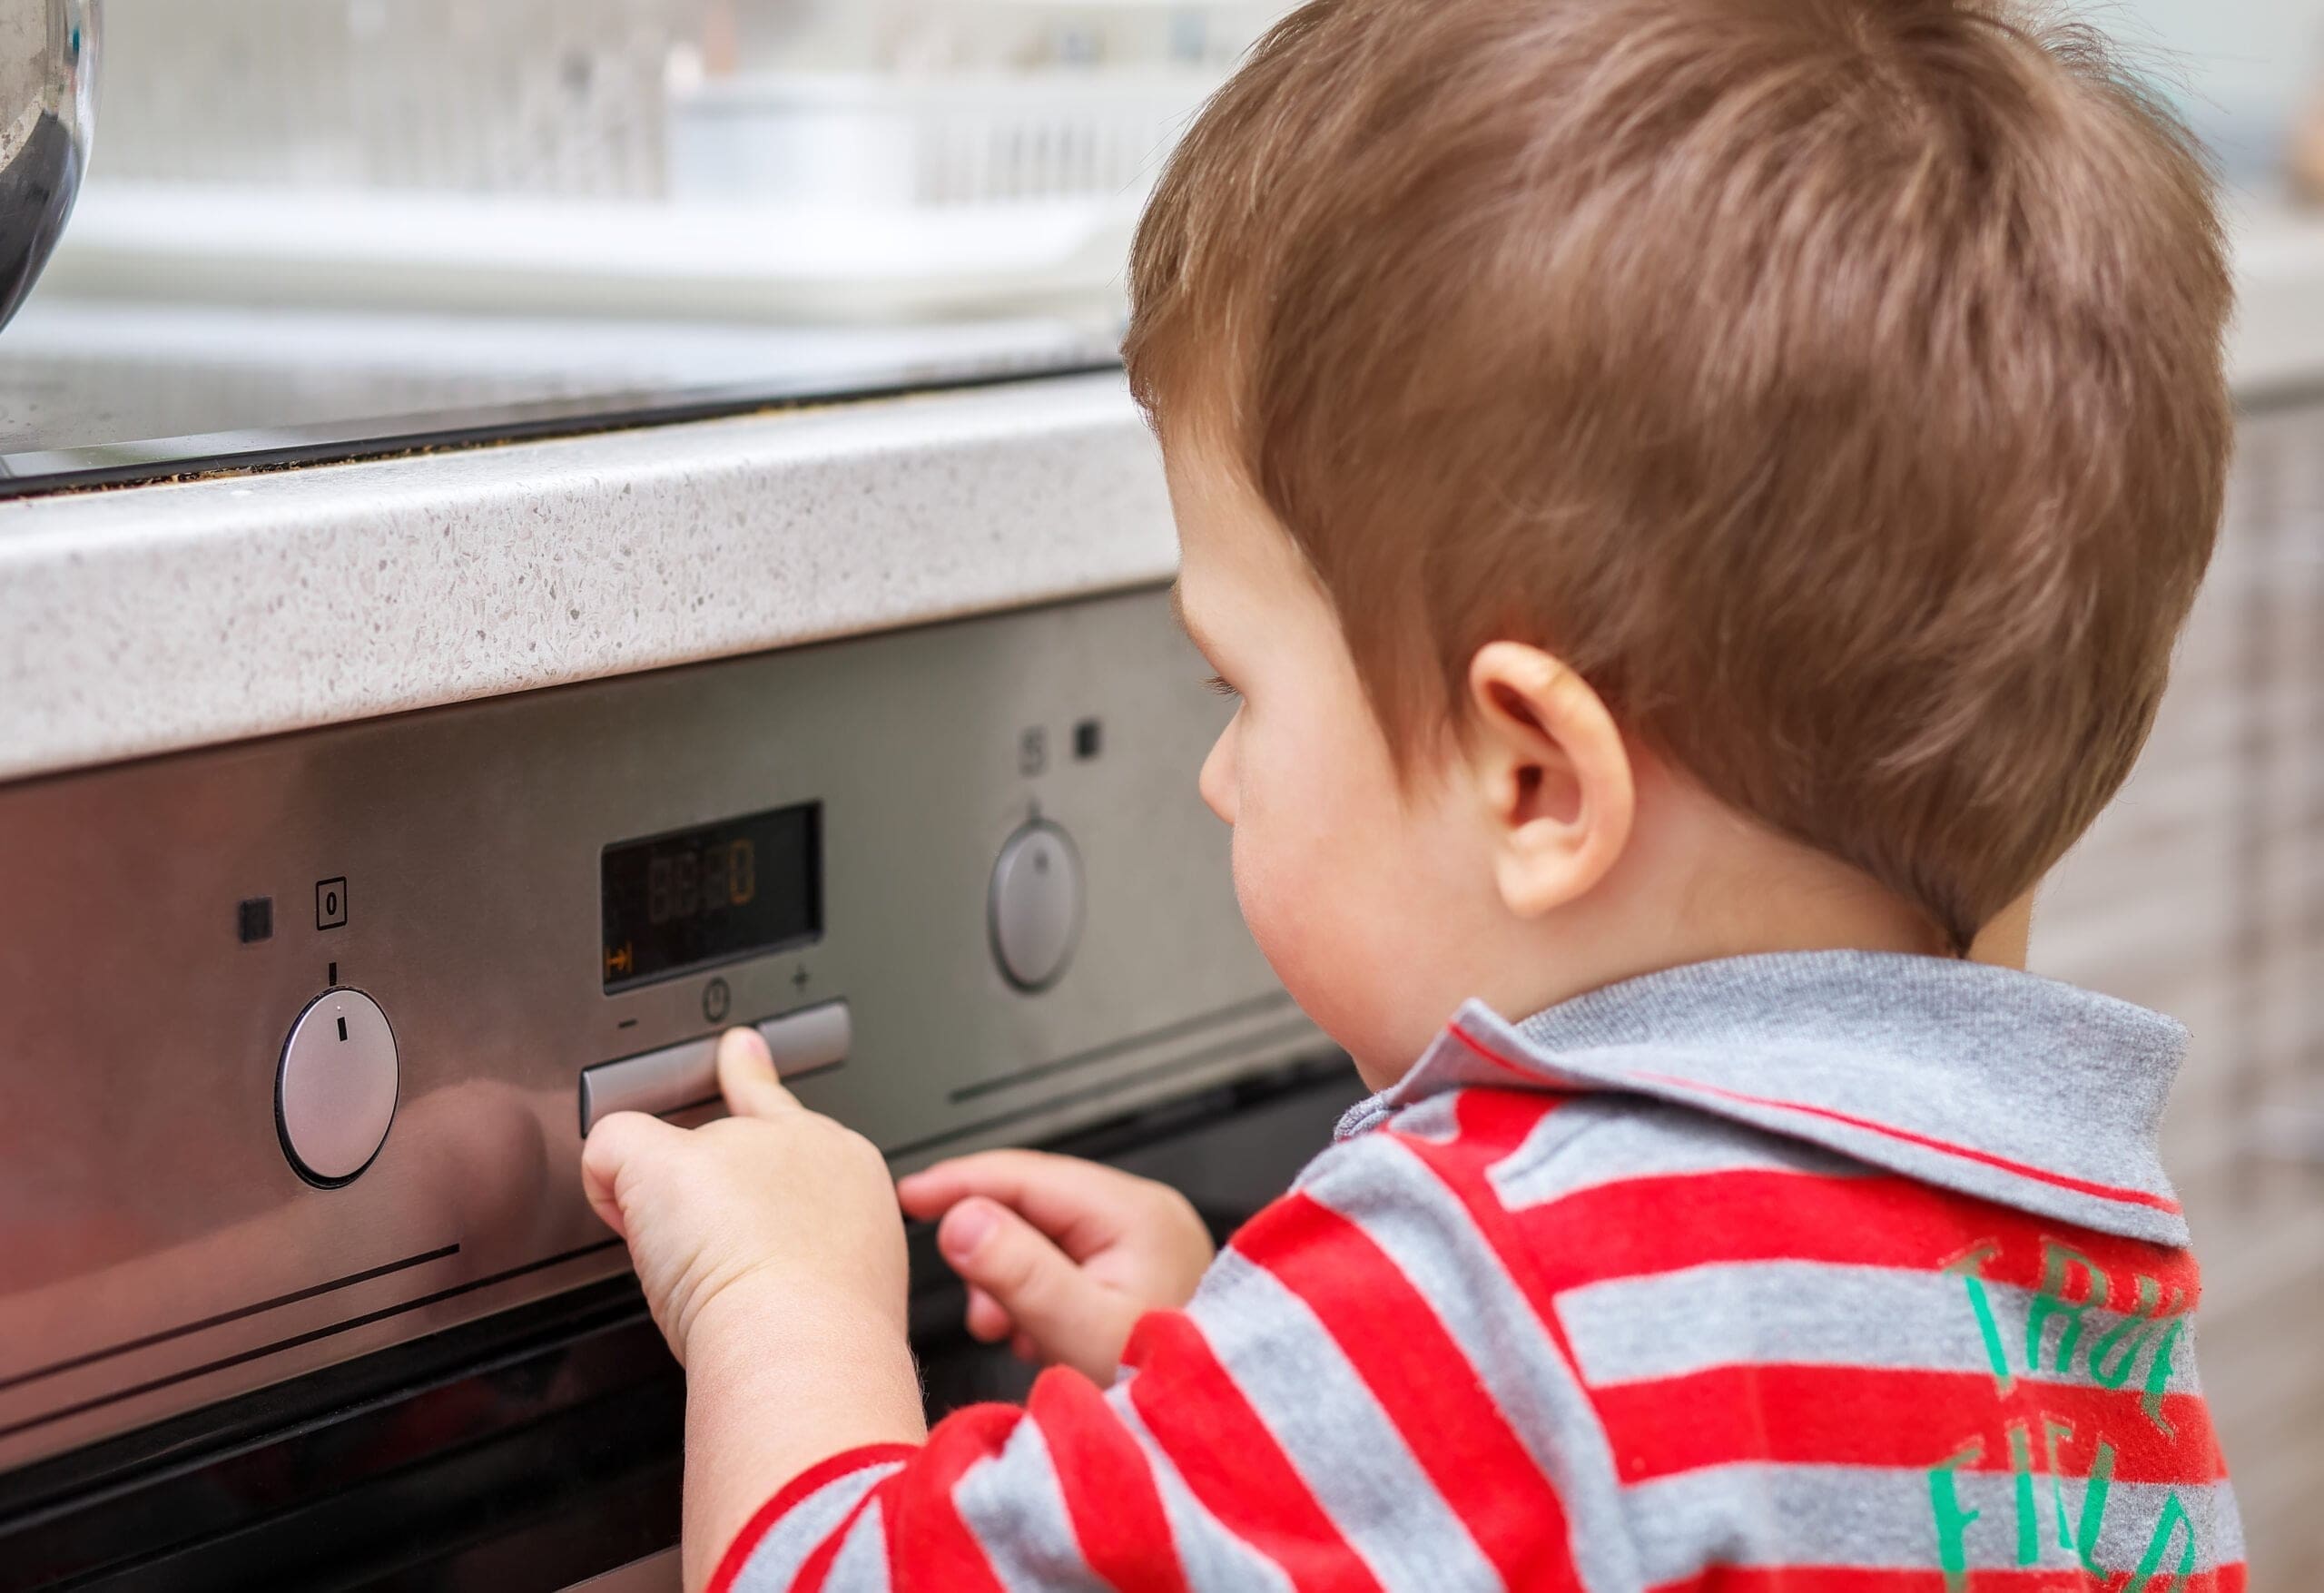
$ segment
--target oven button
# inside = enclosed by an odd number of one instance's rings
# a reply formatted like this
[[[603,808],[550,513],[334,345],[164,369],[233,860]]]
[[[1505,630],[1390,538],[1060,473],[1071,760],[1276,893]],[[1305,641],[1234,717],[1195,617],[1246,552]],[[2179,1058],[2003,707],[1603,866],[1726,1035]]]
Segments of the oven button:
[[[1005,977],[1020,990],[1036,991],[1048,988],[1061,975],[1072,953],[1080,925],[1083,890],[1080,861],[1067,832],[1051,822],[1039,821],[1020,828],[1004,845],[991,877],[989,902],[989,929],[995,959]]]
[[[836,1065],[847,1059],[852,1047],[852,1013],[847,1000],[834,1000],[759,1022],[755,1027],[767,1045],[780,1077],[787,1078]]]
[[[585,1068],[580,1076],[579,1106],[581,1133],[586,1136],[599,1119],[616,1111],[633,1110],[661,1116],[714,1104],[719,1095],[715,1057],[720,1036],[712,1035],[635,1057]],[[852,1046],[852,1016],[848,1002],[842,998],[763,1020],[754,1026],[767,1044],[779,1076],[786,1078],[844,1062]]]
[[[379,1005],[358,989],[338,988],[324,992],[303,1010],[288,1035],[280,1061],[275,1102],[279,1134],[290,1165],[308,1182],[326,1187],[347,1184],[370,1164],[389,1131],[398,1099],[398,1049],[392,1030]]]
[[[581,1072],[579,1093],[580,1129],[585,1136],[600,1118],[618,1111],[639,1111],[656,1116],[711,1103],[718,1096],[715,1060],[718,1036],[707,1036],[652,1052],[586,1068]]]

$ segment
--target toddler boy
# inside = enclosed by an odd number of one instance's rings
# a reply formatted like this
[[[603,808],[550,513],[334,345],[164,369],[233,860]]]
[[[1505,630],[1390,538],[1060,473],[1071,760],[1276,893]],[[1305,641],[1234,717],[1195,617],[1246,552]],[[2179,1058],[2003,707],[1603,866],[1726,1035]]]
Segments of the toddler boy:
[[[963,1158],[891,1186],[872,1146],[789,1098],[747,1030],[719,1058],[732,1117],[689,1133],[633,1114],[597,1126],[584,1167],[689,1376],[685,1529],[688,1585],[743,1588],[1567,1588],[1631,1591],[2241,1588],[2238,1521],[2193,1367],[2196,1270],[2154,1136],[2185,1036],[2165,1018],[1964,955],[2083,831],[2133,762],[2214,536],[2230,429],[2219,349],[2230,293],[2205,170],[2177,123],[2112,68],[2094,38],[1965,0],[1315,0],[1272,33],[1182,143],[1137,238],[1128,367],[1160,436],[1181,535],[1186,626],[1241,706],[1201,772],[1202,794],[1230,825],[1240,905],[1283,982],[1378,1089],[1288,1193],[1214,1258],[1183,1201],[1118,1173],[1021,1152]],[[925,1432],[908,1348],[899,1195],[970,1283],[970,1328],[1049,1362],[1027,1406],[972,1408]]]

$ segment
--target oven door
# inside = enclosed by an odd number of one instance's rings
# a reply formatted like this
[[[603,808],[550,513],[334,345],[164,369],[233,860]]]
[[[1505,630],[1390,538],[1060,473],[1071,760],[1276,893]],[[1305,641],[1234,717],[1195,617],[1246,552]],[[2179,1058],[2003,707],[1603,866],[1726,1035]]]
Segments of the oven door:
[[[0,1475],[0,1588],[447,1589],[517,1593],[587,1586],[593,1593],[666,1593],[676,1587],[684,1383],[630,1279],[612,1280],[440,1332]],[[1050,1148],[1097,1157],[1180,1186],[1221,1235],[1285,1188],[1361,1090],[1344,1057],[1299,1065],[1086,1131]],[[912,1324],[932,1419],[965,1402],[1022,1395],[1031,1375],[1003,1351],[972,1342],[960,1332],[961,1294],[922,1227],[912,1232]]]

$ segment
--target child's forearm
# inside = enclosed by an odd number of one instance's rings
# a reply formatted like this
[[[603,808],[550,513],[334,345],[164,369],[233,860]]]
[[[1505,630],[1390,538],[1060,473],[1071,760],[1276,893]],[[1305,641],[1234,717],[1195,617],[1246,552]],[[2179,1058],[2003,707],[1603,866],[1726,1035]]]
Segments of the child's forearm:
[[[688,1384],[684,1493],[684,1581],[690,1593],[705,1587],[727,1547],[758,1510],[791,1480],[827,1457],[869,1444],[921,1442],[926,1437],[917,1379],[905,1337],[893,1319],[844,1299],[782,1286],[778,1280],[745,1279],[733,1284],[706,1304],[685,1335]]]

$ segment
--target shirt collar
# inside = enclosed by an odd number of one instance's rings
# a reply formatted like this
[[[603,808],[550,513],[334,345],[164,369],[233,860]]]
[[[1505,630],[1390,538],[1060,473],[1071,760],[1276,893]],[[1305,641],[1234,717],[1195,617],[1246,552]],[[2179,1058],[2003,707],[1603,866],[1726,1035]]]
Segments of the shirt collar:
[[[1402,1080],[1347,1114],[1342,1137],[1378,1126],[1403,1106],[1450,1090],[1476,1086],[1630,1094],[1664,1099],[1840,1152],[1910,1177],[2098,1230],[2177,1246],[2188,1243],[2186,1224],[2157,1155],[2156,1127],[2188,1038],[2176,1021],[2128,1003],[2020,971],[1951,959],[1858,951],[1766,954],[1684,966],[1599,988],[1513,1024],[1471,1000]]]

